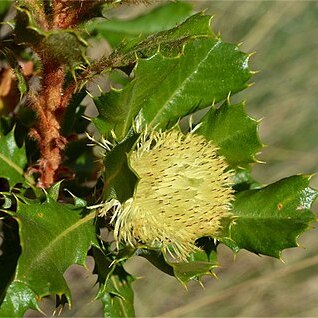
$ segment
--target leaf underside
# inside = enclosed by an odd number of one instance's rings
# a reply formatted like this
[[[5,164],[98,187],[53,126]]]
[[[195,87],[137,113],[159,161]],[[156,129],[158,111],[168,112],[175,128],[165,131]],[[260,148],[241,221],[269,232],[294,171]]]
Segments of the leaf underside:
[[[104,19],[99,22],[95,21],[88,27],[89,31],[95,34],[99,37],[106,38],[109,43],[114,47],[116,47],[124,40],[130,40],[137,37],[140,40],[147,35],[172,28],[192,14],[192,6],[189,4],[181,2],[173,2],[157,7],[148,13],[149,14],[139,16],[131,20]]]

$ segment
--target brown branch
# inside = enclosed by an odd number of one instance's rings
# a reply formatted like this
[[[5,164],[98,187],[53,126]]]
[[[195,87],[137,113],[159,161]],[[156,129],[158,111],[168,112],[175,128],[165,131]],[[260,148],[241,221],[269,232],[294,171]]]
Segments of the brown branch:
[[[50,186],[58,180],[57,172],[62,162],[63,156],[62,154],[66,144],[66,139],[60,134],[60,123],[66,107],[61,107],[61,103],[63,94],[63,86],[65,75],[64,67],[52,62],[50,58],[42,56],[43,69],[43,73],[41,82],[42,86],[40,92],[35,96],[31,96],[30,99],[31,105],[36,112],[38,121],[31,131],[30,135],[37,140],[40,152],[40,158],[36,166],[30,171],[36,171],[39,175],[38,186],[46,188]]]
[[[66,89],[63,87],[65,78],[65,65],[63,65],[52,56],[46,47],[33,48],[39,56],[43,67],[42,71],[41,88],[37,95],[30,96],[31,107],[36,111],[38,121],[29,134],[38,142],[40,153],[40,158],[35,166],[29,170],[38,174],[37,186],[46,188],[49,187],[59,180],[59,170],[62,170],[63,153],[67,142],[60,132],[61,124],[65,111],[73,95],[78,89],[83,87],[90,78],[106,69],[120,67],[123,56],[116,52],[107,57],[106,56],[89,67],[72,82]],[[112,0],[90,0],[71,1],[69,0],[52,0],[52,12],[50,16],[50,21],[41,18],[41,26],[45,29],[65,29],[72,28],[81,22],[91,14],[92,10],[102,3],[114,1]],[[133,4],[137,1],[131,1]]]
[[[94,9],[99,6],[103,3],[109,2],[110,1],[90,0],[81,0],[77,1],[61,0],[54,0],[52,4],[53,4],[53,28],[58,29],[65,29],[72,28],[76,26],[84,21],[89,19]]]

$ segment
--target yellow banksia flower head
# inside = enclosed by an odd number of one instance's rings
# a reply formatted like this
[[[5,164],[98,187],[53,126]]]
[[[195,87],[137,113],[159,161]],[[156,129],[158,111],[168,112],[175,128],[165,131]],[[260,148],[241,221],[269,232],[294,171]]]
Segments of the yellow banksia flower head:
[[[116,240],[125,242],[133,246],[139,246],[143,244],[149,247],[161,248],[165,252],[169,252],[175,259],[186,260],[189,254],[198,249],[195,245],[195,240],[204,236],[211,236],[217,239],[221,232],[224,219],[232,220],[233,216],[230,210],[233,193],[231,186],[232,173],[226,170],[228,166],[224,158],[217,154],[217,148],[203,137],[192,133],[184,135],[175,129],[168,132],[153,132],[149,135],[144,135],[129,156],[129,164],[139,178],[133,197],[116,207],[112,220],[114,224],[114,235]]]

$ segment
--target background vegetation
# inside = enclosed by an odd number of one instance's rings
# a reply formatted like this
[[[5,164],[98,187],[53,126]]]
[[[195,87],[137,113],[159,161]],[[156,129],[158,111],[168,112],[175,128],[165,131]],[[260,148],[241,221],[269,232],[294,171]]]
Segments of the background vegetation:
[[[224,40],[235,43],[243,41],[242,50],[248,52],[257,51],[250,64],[255,68],[262,71],[254,77],[255,86],[243,92],[237,98],[247,100],[248,112],[256,118],[264,118],[260,127],[260,135],[263,142],[268,145],[259,157],[268,164],[254,168],[254,174],[261,183],[269,183],[289,175],[300,173],[311,173],[318,170],[318,145],[317,141],[318,131],[318,89],[317,61],[318,47],[318,3],[314,1],[192,1],[196,10],[207,8],[208,12],[214,15],[213,29],[220,32]],[[254,255],[241,251],[234,261],[233,254],[223,247],[218,254],[223,265],[218,271],[219,280],[209,278],[204,281],[205,289],[194,282],[190,283],[187,291],[172,278],[158,271],[147,262],[138,258],[130,259],[127,269],[141,279],[134,282],[136,311],[137,316],[198,317],[210,316],[221,317],[300,316],[304,317],[317,316],[318,276],[318,258],[317,229],[303,235],[300,243],[304,248],[293,249],[283,252],[284,264],[278,260]],[[61,316],[97,316],[101,315],[99,302],[92,301],[96,290],[92,289],[95,279],[89,272],[78,266],[72,266],[65,275],[69,282],[73,293],[73,307],[71,311],[64,309]],[[136,9],[121,12],[122,16],[142,13],[150,8],[142,6]],[[312,186],[318,186],[318,177],[313,177]],[[49,299],[44,302],[43,307],[49,307],[52,303]],[[88,258],[88,268],[92,269],[93,263]],[[29,311],[28,317],[40,314]]]

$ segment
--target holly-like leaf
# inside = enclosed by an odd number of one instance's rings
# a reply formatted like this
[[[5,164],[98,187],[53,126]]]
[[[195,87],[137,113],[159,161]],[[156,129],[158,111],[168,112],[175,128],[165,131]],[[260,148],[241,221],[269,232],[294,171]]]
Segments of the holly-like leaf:
[[[137,251],[137,255],[141,256],[145,258],[160,270],[167,274],[171,276],[175,276],[181,284],[185,285],[191,280],[197,280],[201,281],[203,275],[213,275],[213,271],[218,265],[216,247],[213,242],[211,238],[205,237],[198,240],[202,249],[201,251],[198,251],[189,255],[187,262],[171,262],[160,252],[155,250],[145,249],[141,249]]]
[[[115,47],[124,39],[128,40],[136,37],[140,38],[141,34],[144,36],[147,35],[164,30],[170,29],[188,17],[192,13],[192,9],[191,5],[183,2],[171,2],[164,5],[157,7],[148,13],[131,20],[127,20],[111,19],[113,20],[106,19],[100,22],[94,21],[89,26],[89,31],[107,39],[112,46]]]
[[[100,299],[103,305],[104,318],[119,317],[135,317],[134,306],[134,297],[133,290],[131,285],[135,278],[126,272],[122,265],[118,263],[114,263],[112,259],[104,254],[98,249],[94,247],[93,252],[95,263],[95,267],[94,271],[98,276],[98,281],[100,285],[100,289],[96,298]]]
[[[187,284],[191,280],[195,279],[201,281],[202,276],[207,275],[213,275],[213,271],[218,265],[216,254],[216,252],[208,257],[206,253],[201,251],[194,253],[190,256],[191,258],[189,262],[175,263],[170,263],[174,270],[174,275],[183,285]]]
[[[76,174],[76,179],[72,181],[79,184],[96,179],[96,175],[100,174],[99,173],[100,167],[101,164],[93,150],[93,148],[88,146],[89,142],[88,138],[82,138],[84,139],[74,140],[68,144],[65,150],[65,154],[67,158],[65,162],[65,170],[66,176],[72,174]]]
[[[238,194],[233,204],[233,213],[238,217],[235,223],[230,230],[230,239],[223,242],[237,252],[241,249],[246,249],[252,252],[276,257],[280,257],[283,249],[297,246],[297,239],[309,226],[316,218],[310,210],[312,203],[317,196],[317,192],[309,187],[309,177],[305,176],[294,176],[284,179],[260,189],[244,191]]]
[[[22,282],[18,281],[14,281],[7,290],[7,295],[4,300],[0,308],[0,317],[22,317],[27,309],[40,310],[36,300],[36,295],[32,289],[27,285]]]
[[[212,107],[202,120],[201,125],[197,132],[205,136],[209,140],[213,141],[219,148],[219,152],[225,157],[230,166],[234,167],[245,166],[248,164],[256,161],[255,155],[262,147],[258,134],[258,122],[247,115],[245,109],[245,104],[243,103],[231,105],[227,102],[218,108]]]
[[[148,59],[139,59],[134,72],[136,78],[120,91],[114,90],[95,99],[96,104],[100,113],[98,120],[104,122],[106,130],[100,132],[107,136],[112,128],[114,130],[118,139],[123,139],[131,127],[133,120],[138,113],[144,124],[151,128],[155,127],[164,129],[173,126],[181,117],[226,98],[230,92],[233,94],[247,87],[247,82],[251,75],[247,64],[249,56],[239,51],[237,47],[231,44],[224,43],[215,39],[197,39],[187,44],[182,55],[174,58],[168,58],[159,53]]]
[[[27,163],[27,160],[25,150],[25,146],[19,148],[16,143],[14,135],[14,131],[13,130],[6,135],[0,134],[0,177],[5,178],[9,180],[11,186],[13,186],[17,183],[24,183],[25,181],[24,173],[24,169]]]
[[[127,155],[130,152],[138,137],[138,135],[134,135],[117,145],[108,153],[106,155],[104,162],[106,168],[104,176],[105,181],[104,188],[104,199],[107,200],[114,198],[122,202],[133,196],[135,185],[138,179],[134,172],[130,169],[128,164]]]
[[[8,316],[21,317],[27,309],[35,307],[36,300],[51,294],[55,294],[60,296],[65,295],[69,303],[70,301],[70,292],[63,276],[64,272],[70,265],[75,264],[84,265],[85,263],[87,252],[92,245],[97,245],[95,234],[94,218],[95,214],[94,212],[83,217],[85,210],[81,205],[71,205],[59,203],[48,197],[44,203],[39,203],[38,201],[26,203],[19,202],[17,212],[12,214],[19,224],[20,243],[22,248],[22,252],[17,264],[17,268],[14,279],[8,289],[1,307],[0,308],[0,317]]]
[[[124,55],[115,66],[124,66],[135,62],[137,56],[144,58],[150,57],[160,50],[161,54],[165,56],[176,56],[181,53],[184,45],[191,40],[201,37],[205,37],[216,38],[210,26],[212,17],[201,13],[199,13],[188,18],[186,21],[174,28],[156,33],[148,37],[144,40],[140,42],[140,39],[136,39],[122,44],[118,48],[113,54],[114,56],[119,55]]]

